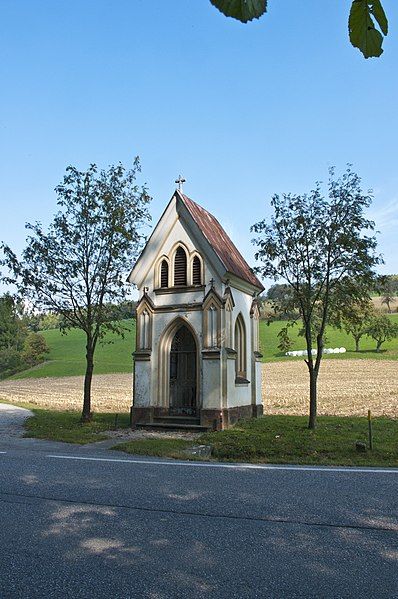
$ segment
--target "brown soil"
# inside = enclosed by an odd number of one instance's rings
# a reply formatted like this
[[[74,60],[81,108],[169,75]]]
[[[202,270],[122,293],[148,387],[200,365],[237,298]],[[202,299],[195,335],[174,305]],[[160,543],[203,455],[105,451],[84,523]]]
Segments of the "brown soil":
[[[319,382],[318,414],[323,415],[366,415],[369,408],[375,416],[385,415],[391,417],[398,417],[398,362],[390,360],[325,360],[321,366]],[[270,362],[263,365],[263,391],[264,413],[269,414],[308,414],[308,373],[304,361],[294,362]],[[53,378],[0,381],[0,399],[18,402],[27,402],[35,405],[56,409],[69,409],[80,410],[82,405],[83,377]],[[127,374],[94,375],[93,390],[93,410],[99,412],[128,412],[131,404],[131,394],[132,376]]]

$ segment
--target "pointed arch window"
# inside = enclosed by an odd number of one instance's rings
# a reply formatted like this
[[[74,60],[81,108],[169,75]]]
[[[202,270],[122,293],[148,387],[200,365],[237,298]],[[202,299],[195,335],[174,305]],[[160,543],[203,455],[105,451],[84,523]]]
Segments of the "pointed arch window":
[[[174,286],[187,286],[187,256],[185,251],[180,245],[176,252],[174,262]]]
[[[169,280],[169,266],[167,261],[166,260],[162,260],[161,264],[160,273],[160,287],[163,288],[167,288],[169,284],[168,282]]]
[[[235,330],[234,334],[235,340],[236,362],[235,361],[236,379],[246,379],[246,333],[245,326],[243,318],[241,314],[239,314],[236,320],[235,326]]]
[[[202,281],[201,264],[200,260],[198,256],[194,256],[192,264],[192,284],[195,285],[201,285]]]
[[[252,317],[251,315],[252,325],[252,339],[253,351],[258,353],[259,349],[259,313],[257,307],[253,312]]]
[[[212,306],[210,306],[208,314],[209,314],[208,321],[209,319],[209,346],[213,348],[217,346],[217,312],[216,308],[213,304]]]
[[[141,350],[149,350],[151,347],[151,331],[152,321],[151,314],[147,308],[144,308],[138,315],[137,338],[137,348]]]

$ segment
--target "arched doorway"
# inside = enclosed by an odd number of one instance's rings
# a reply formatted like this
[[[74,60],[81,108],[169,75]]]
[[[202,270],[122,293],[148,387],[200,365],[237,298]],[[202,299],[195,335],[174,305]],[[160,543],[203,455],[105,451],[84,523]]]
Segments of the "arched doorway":
[[[172,340],[170,350],[169,391],[169,414],[175,416],[197,416],[197,351],[195,339],[187,326],[182,325],[176,332]]]

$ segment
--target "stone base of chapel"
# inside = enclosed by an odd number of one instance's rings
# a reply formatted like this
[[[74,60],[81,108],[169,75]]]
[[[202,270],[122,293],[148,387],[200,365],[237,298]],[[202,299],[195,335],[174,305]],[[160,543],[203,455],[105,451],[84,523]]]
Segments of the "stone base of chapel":
[[[220,410],[214,409],[201,409],[198,415],[200,419],[200,425],[213,430],[220,430],[228,428],[241,419],[257,418],[263,416],[263,404],[249,405],[226,408]],[[133,407],[131,409],[131,426],[152,423],[158,419],[169,417],[169,409],[160,407]]]

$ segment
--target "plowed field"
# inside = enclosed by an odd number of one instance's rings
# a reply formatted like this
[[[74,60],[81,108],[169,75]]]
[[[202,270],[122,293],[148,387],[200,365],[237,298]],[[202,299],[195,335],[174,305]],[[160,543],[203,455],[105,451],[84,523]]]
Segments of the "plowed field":
[[[398,362],[391,360],[325,360],[322,365],[319,381],[318,413],[322,415],[366,415],[369,408],[375,416],[384,415],[391,417],[398,417]],[[308,375],[306,366],[302,360],[295,362],[276,362],[263,364],[263,400],[265,413],[298,415],[308,413]],[[80,409],[82,404],[83,376],[70,377],[12,380],[0,382],[0,397],[10,401],[27,402],[40,406],[58,409]],[[126,374],[94,375],[93,390],[93,411],[118,412],[128,411],[131,403],[131,375]]]

